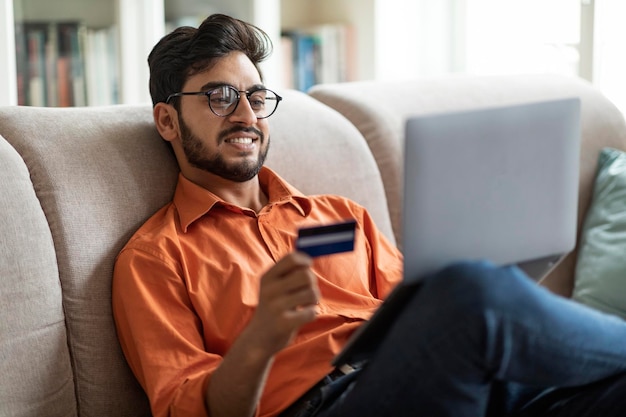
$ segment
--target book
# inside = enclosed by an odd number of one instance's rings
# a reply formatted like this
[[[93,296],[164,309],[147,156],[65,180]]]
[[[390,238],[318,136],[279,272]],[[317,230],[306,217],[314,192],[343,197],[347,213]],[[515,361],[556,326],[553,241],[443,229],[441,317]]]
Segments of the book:
[[[306,91],[316,83],[316,64],[317,60],[316,55],[318,46],[316,38],[314,36],[299,30],[288,31],[283,32],[282,36],[287,38],[291,46],[291,57],[284,57],[288,60],[290,59],[292,63],[291,67],[293,71],[291,75],[293,87],[301,91]]]
[[[294,62],[293,58],[294,50],[293,39],[288,36],[281,36],[280,45],[281,51],[280,51],[282,58],[281,62],[282,66],[282,71],[281,78],[283,81],[283,88],[295,89],[294,72]]]
[[[117,67],[117,52],[116,27],[97,29],[86,29],[84,53],[85,57],[86,98],[88,106],[99,106],[115,104],[119,101],[118,94],[119,79]]]
[[[25,28],[25,33],[27,45],[27,56],[28,68],[24,78],[26,90],[26,104],[34,106],[45,106],[47,102],[46,93],[47,95],[46,82],[46,62],[45,58],[47,35],[47,27],[36,24],[27,24]]]
[[[17,87],[18,105],[26,105],[28,92],[26,84],[29,71],[28,52],[28,44],[25,32],[24,24],[20,22],[16,22],[15,27],[16,60],[16,80]]]
[[[86,105],[85,94],[84,63],[84,55],[79,38],[82,34],[83,30],[83,25],[76,22],[65,22],[51,25],[56,27],[57,42],[56,51],[57,49],[56,62],[57,66],[56,79],[57,103],[48,102],[50,106],[55,105],[62,107],[77,106],[82,106]]]
[[[57,25],[54,23],[41,25],[46,29],[46,35],[44,49],[44,58],[45,66],[44,87],[46,90],[45,106],[55,107],[59,105],[58,76],[59,42],[57,29]]]

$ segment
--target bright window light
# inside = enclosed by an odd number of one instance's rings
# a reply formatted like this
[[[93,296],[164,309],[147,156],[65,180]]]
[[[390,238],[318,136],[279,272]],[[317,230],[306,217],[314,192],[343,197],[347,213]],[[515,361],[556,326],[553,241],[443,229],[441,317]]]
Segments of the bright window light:
[[[624,52],[626,40],[626,25],[624,21],[626,14],[626,2],[622,0],[596,0],[595,17],[593,83],[604,92],[607,97],[613,101],[622,112],[626,114],[626,56]]]
[[[577,46],[580,41],[580,0],[466,0],[466,19],[465,60],[467,72],[481,74],[524,73],[552,73],[577,74],[579,59]]]

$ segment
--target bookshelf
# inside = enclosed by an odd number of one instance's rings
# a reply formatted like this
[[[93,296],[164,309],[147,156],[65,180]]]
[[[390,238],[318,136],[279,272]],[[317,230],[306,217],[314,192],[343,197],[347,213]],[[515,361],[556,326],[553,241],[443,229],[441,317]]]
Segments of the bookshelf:
[[[148,75],[145,59],[150,49],[164,32],[163,7],[156,7],[154,0],[25,0],[0,0],[0,8],[8,18],[0,28],[0,40],[5,51],[0,58],[0,74],[5,73],[2,89],[11,93],[0,98],[0,104],[7,105],[21,104],[43,106],[63,106],[104,105],[116,103],[136,103],[149,101],[146,84]]]
[[[311,83],[343,81],[379,78],[386,71],[401,68],[408,73],[412,71],[411,66],[402,61],[402,54],[393,54],[391,46],[398,46],[397,27],[415,27],[410,17],[396,11],[408,8],[415,0],[383,0],[355,0],[209,0],[0,0],[0,92],[0,105],[14,105],[32,99],[28,104],[45,105],[100,105],[112,103],[149,103],[147,56],[152,47],[168,28],[182,24],[195,24],[211,13],[225,13],[254,23],[269,33],[274,45],[274,53],[262,67],[266,84],[278,89],[288,87],[306,89]],[[315,52],[327,56],[343,51],[340,58],[325,58],[335,62],[332,66],[343,68],[341,75],[318,75],[303,86],[295,84],[298,70],[293,68],[293,38],[290,53],[282,34],[296,33],[313,37],[314,42],[327,44],[326,50]],[[39,65],[41,74],[35,71],[37,59],[31,64],[28,48],[40,51],[50,37],[57,45],[53,56],[65,58],[66,62],[46,67],[45,46]],[[75,57],[69,51],[75,50],[77,44],[83,53],[83,72],[81,81],[80,68],[73,68]],[[70,92],[59,95],[60,88]]]

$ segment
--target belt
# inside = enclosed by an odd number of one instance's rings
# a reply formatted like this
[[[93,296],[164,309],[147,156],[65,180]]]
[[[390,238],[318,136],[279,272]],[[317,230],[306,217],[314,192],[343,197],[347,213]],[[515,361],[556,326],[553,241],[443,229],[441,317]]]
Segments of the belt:
[[[327,383],[333,382],[338,379],[342,377],[350,374],[361,368],[361,366],[353,366],[348,364],[344,364],[330,372],[328,375],[319,382],[329,379],[331,380]]]
[[[346,364],[334,369],[312,387],[280,414],[280,417],[290,417],[311,416],[316,414],[314,410],[318,410],[322,404],[322,388],[361,369],[362,364],[356,365],[350,365]],[[310,410],[310,413],[306,413],[306,410]]]

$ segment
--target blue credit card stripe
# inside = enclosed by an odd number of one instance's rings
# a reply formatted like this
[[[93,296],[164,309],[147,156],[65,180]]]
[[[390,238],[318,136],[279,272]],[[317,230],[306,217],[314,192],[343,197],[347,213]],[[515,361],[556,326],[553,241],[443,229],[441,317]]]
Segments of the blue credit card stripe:
[[[345,232],[335,233],[311,236],[302,237],[298,239],[298,246],[302,248],[313,246],[338,243],[345,241],[352,241],[355,235],[354,231],[347,231]]]
[[[342,241],[337,243],[304,247],[300,248],[300,250],[306,253],[310,256],[314,257],[344,252],[352,251],[354,247],[354,242],[350,240],[351,241]]]
[[[353,231],[356,226],[356,220],[351,220],[341,223],[321,226],[311,227],[300,229],[298,233],[300,237],[315,236],[323,234],[336,233],[344,231]]]

